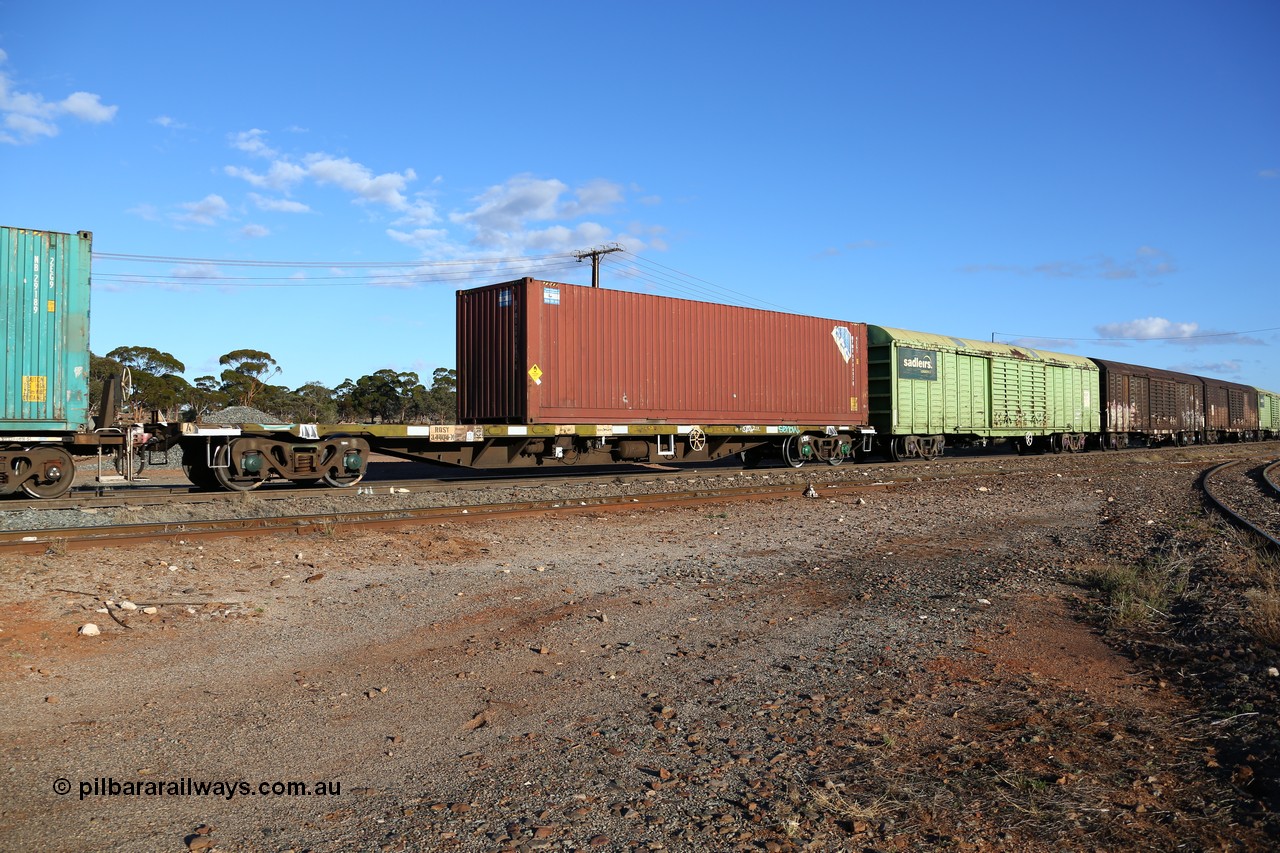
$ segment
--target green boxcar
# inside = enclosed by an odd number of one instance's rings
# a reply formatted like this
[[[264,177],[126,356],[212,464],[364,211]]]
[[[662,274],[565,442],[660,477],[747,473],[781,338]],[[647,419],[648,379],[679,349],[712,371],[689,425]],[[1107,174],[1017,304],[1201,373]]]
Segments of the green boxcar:
[[[945,444],[968,445],[999,438],[1011,440],[1018,449],[1083,450],[1087,438],[1100,432],[1100,370],[1091,360],[1078,356],[868,325],[870,419],[887,453],[894,458],[938,455]]]
[[[1259,404],[1259,429],[1262,437],[1269,439],[1280,438],[1280,395],[1273,392],[1257,389]]]
[[[71,234],[0,226],[0,340],[4,348],[0,368],[0,441],[7,434],[25,435],[83,431],[89,428],[89,318],[91,233]]]

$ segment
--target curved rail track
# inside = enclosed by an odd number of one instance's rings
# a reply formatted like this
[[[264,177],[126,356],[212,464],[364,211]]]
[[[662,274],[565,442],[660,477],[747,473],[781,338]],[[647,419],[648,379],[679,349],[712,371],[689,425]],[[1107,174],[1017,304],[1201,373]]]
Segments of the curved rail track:
[[[1202,478],[1202,488],[1212,504],[1237,525],[1253,532],[1265,541],[1271,548],[1280,550],[1280,461],[1251,466],[1242,459],[1221,464],[1207,471]]]

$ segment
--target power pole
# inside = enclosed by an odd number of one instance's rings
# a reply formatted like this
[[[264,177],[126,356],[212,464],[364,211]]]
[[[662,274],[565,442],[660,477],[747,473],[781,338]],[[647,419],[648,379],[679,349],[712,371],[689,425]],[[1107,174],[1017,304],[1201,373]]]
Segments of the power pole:
[[[574,253],[575,258],[580,262],[590,257],[592,262],[592,288],[599,288],[599,274],[600,258],[604,255],[625,250],[623,247],[615,243],[610,246],[589,250]]]

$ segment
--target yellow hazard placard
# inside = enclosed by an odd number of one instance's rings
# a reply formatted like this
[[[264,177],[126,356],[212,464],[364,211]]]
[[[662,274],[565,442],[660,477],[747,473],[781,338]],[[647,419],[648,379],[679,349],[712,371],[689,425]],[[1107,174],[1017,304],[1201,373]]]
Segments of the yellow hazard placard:
[[[22,380],[22,398],[24,403],[41,403],[46,402],[47,394],[47,376],[24,376]]]
[[[543,372],[537,364],[533,364],[529,370],[528,374],[535,384],[541,385],[540,380],[543,374]]]
[[[47,300],[47,313],[56,313],[56,302],[53,300]]]

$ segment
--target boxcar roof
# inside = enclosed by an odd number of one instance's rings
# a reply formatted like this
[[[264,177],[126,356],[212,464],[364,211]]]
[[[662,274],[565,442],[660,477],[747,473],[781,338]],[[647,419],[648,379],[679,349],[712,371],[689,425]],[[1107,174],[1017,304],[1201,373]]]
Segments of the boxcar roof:
[[[999,343],[959,338],[873,325],[868,325],[868,339],[870,345],[881,345],[889,343],[922,348],[1030,361],[1039,361],[1082,368],[1094,371],[1098,369],[1091,359],[1079,356]]]
[[[1122,375],[1138,376],[1191,384],[1198,384],[1203,381],[1202,377],[1196,375],[1097,358],[1093,360],[1107,370]]]

